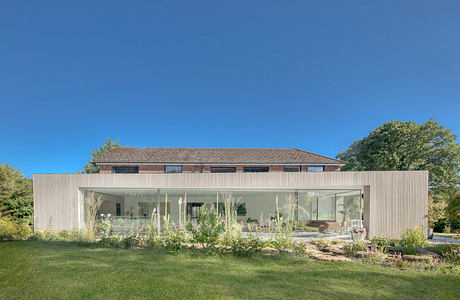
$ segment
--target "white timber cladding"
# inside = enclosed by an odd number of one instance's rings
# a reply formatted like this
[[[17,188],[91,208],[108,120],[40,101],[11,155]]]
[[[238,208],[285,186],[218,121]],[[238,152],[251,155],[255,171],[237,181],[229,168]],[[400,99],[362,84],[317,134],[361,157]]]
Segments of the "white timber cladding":
[[[74,230],[82,227],[81,214],[83,210],[83,202],[81,198],[81,189],[91,188],[182,189],[250,189],[362,189],[364,197],[363,217],[365,225],[370,237],[377,236],[384,236],[394,238],[400,237],[401,230],[418,226],[427,229],[428,199],[428,171],[374,171],[372,172],[330,172],[230,173],[129,174],[34,174],[34,207],[35,229],[45,230],[51,227],[55,230]]]

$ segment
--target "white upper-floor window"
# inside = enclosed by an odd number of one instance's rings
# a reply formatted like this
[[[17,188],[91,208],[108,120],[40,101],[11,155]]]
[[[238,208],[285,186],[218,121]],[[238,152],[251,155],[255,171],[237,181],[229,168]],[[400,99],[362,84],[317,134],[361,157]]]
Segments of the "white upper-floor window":
[[[324,166],[308,166],[307,169],[308,172],[323,172],[324,170]]]
[[[165,166],[165,173],[182,173],[182,166],[172,165],[168,166]]]

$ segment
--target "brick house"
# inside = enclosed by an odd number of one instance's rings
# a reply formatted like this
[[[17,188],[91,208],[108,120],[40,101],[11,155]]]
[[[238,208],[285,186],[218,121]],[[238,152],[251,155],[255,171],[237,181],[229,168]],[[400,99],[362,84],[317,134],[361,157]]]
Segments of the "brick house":
[[[156,174],[161,173],[228,173],[261,172],[325,172],[340,171],[340,167],[344,165],[342,161],[294,148],[290,149],[233,148],[149,148],[127,147],[119,147],[114,149],[95,162],[99,165],[101,174],[124,173]]]

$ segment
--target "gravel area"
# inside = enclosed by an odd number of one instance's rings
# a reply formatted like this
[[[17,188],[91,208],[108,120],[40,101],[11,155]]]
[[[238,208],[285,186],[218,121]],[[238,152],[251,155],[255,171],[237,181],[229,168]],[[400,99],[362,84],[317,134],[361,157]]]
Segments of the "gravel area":
[[[446,237],[434,235],[433,237],[434,238],[429,241],[432,243],[443,243],[456,244],[460,244],[460,240],[453,238]]]

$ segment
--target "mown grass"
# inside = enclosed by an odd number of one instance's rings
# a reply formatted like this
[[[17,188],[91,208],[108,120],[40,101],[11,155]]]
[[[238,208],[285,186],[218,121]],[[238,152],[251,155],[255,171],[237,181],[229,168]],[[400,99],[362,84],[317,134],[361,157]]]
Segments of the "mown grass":
[[[187,252],[180,254],[171,254],[163,250],[141,249],[109,249],[62,242],[23,241],[21,242],[0,242],[0,299],[26,298],[41,299],[96,298],[101,299],[128,298],[181,299],[321,299],[329,298],[338,299],[460,299],[460,275],[411,270],[402,270],[353,262],[322,262],[304,258],[283,256],[274,258],[266,257],[245,258],[230,256],[211,256],[193,252]]]

